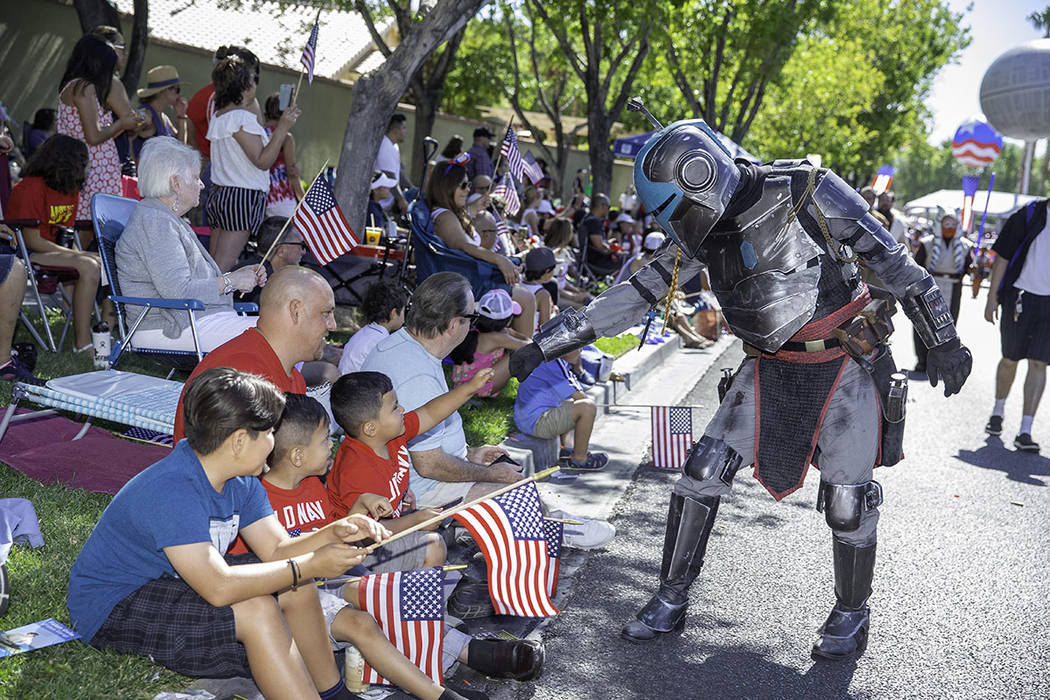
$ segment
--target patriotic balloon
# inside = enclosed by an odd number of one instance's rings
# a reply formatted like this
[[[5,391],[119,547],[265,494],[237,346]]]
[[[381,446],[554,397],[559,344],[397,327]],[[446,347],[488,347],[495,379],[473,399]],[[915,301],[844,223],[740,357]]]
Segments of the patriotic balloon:
[[[993,162],[999,155],[1003,146],[1003,137],[986,122],[974,119],[963,123],[958,128],[952,142],[952,154],[960,164],[970,167],[983,167]]]

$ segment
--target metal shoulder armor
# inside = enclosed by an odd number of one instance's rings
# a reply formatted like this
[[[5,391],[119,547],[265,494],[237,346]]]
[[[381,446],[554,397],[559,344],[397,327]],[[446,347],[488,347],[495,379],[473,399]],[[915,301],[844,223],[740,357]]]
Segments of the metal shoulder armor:
[[[826,222],[828,233],[835,240],[846,244],[865,257],[894,249],[898,244],[870,212],[866,201],[851,187],[831,170],[825,172],[812,194],[813,204]]]

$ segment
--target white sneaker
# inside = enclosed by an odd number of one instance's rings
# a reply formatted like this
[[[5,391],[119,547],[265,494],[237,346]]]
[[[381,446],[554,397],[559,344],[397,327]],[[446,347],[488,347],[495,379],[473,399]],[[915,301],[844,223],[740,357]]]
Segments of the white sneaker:
[[[584,550],[602,547],[609,543],[614,537],[616,533],[615,527],[606,521],[586,518],[561,510],[550,511],[550,517],[581,522],[581,525],[565,524],[563,531],[563,546]]]

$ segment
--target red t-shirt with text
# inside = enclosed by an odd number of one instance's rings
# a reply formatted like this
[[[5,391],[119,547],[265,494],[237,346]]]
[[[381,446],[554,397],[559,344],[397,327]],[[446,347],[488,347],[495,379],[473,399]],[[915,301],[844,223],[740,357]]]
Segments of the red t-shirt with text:
[[[40,233],[43,238],[53,243],[56,239],[56,227],[61,226],[71,227],[75,225],[75,212],[79,194],[64,194],[47,186],[42,177],[32,176],[24,179],[15,185],[11,193],[6,218],[15,219],[37,219],[41,220]]]
[[[327,481],[328,491],[333,514],[336,518],[344,517],[362,493],[371,493],[386,497],[390,501],[395,517],[401,516],[403,496],[409,485],[409,471],[411,463],[406,443],[416,437],[419,429],[419,418],[413,410],[404,414],[405,432],[387,443],[389,458],[385,459],[377,455],[371,448],[355,438],[346,436],[340,445]]]
[[[263,335],[256,328],[251,328],[220,346],[205,356],[190,375],[180,396],[176,412],[173,436],[175,442],[185,437],[183,418],[183,400],[188,386],[202,372],[210,368],[228,367],[244,372],[258,375],[274,384],[281,392],[302,394],[306,394],[306,383],[300,372],[293,367],[291,374],[286,374],[283,365]]]
[[[264,479],[260,479],[276,515],[281,524],[293,538],[316,531],[333,521],[331,517],[331,507],[325,486],[317,476],[309,476],[302,480],[296,488],[291,490],[279,488]],[[229,554],[240,554],[250,551],[239,535],[229,550]]]

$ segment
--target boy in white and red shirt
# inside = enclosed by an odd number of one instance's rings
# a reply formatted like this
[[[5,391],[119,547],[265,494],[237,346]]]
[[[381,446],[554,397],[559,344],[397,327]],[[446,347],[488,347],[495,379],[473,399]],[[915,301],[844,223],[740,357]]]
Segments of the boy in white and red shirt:
[[[393,511],[390,517],[381,523],[395,533],[432,518],[440,512],[432,508],[417,509],[409,484],[410,460],[407,442],[420,434],[426,432],[453,413],[491,379],[494,371],[486,369],[478,372],[471,380],[407,413],[399,403],[391,381],[386,375],[378,372],[355,372],[344,375],[332,386],[331,399],[333,415],[346,434],[337,454],[327,482],[328,493],[335,518],[352,511],[364,494],[377,494],[387,498]],[[364,561],[364,565],[374,569],[385,564],[383,557],[400,559],[396,569],[408,569],[444,564],[445,548],[443,540],[436,534],[419,531],[379,549]],[[414,534],[427,538],[426,561],[418,561],[423,554],[418,543],[413,547],[409,543]],[[398,543],[406,543],[399,550]]]

